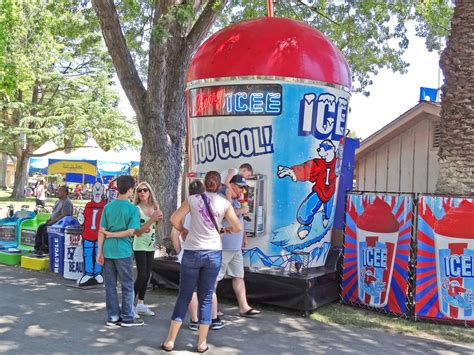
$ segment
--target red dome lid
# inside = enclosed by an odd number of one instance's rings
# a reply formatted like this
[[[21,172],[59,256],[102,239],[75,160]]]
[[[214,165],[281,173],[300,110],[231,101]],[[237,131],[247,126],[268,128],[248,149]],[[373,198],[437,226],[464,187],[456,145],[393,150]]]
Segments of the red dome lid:
[[[304,23],[284,18],[264,17],[256,19],[244,21],[221,30],[213,35],[199,47],[190,65],[187,76],[187,82],[203,79],[244,76],[276,76],[305,79],[351,87],[351,74],[347,63],[340,51],[322,34],[312,27]]]
[[[474,204],[467,201],[468,200],[463,200],[457,208],[450,208],[443,218],[436,222],[434,229],[435,233],[445,236],[449,236],[455,238],[465,238],[470,239],[474,238],[474,227],[473,223],[474,217]]]
[[[397,220],[394,216],[392,212],[392,208],[382,199],[380,197],[376,197],[373,203],[367,206],[362,214],[358,218],[356,223],[358,228],[362,229],[366,231],[381,233],[389,233],[398,232],[399,228],[399,224]]]

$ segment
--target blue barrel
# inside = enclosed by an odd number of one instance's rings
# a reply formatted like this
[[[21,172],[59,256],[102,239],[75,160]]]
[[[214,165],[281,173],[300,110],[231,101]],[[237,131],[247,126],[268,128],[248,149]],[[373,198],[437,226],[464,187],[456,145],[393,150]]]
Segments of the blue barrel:
[[[54,224],[47,227],[48,239],[49,250],[50,264],[50,271],[58,274],[63,275],[64,269],[65,233],[66,227],[80,224],[75,218],[70,216],[66,216]]]

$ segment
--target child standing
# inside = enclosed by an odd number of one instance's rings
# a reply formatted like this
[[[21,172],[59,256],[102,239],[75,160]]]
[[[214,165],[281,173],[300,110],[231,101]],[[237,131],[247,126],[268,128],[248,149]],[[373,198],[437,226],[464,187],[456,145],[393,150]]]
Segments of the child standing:
[[[128,175],[119,176],[116,182],[119,196],[105,206],[101,219],[98,240],[98,250],[97,263],[104,265],[103,272],[106,295],[107,325],[118,325],[124,327],[132,327],[144,325],[142,320],[134,318],[133,306],[134,296],[134,289],[132,237],[136,229],[140,228],[138,207],[132,204],[129,200],[133,194],[134,178]],[[122,286],[122,305],[120,309],[116,286],[118,277]]]

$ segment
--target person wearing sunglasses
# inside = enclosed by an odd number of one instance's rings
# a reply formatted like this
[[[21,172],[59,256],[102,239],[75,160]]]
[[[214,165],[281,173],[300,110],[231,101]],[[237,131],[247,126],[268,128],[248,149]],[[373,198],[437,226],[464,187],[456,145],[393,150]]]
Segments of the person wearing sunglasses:
[[[136,186],[133,203],[139,207],[140,221],[140,228],[135,231],[135,237],[133,243],[133,247],[137,270],[137,277],[134,284],[134,288],[135,296],[138,296],[135,312],[140,315],[154,316],[155,313],[144,304],[145,295],[149,279],[151,274],[155,250],[155,234],[157,222],[161,221],[163,217],[162,211],[160,209],[151,186],[147,182],[143,181]]]
[[[246,291],[244,279],[244,264],[242,248],[247,246],[247,236],[243,229],[235,233],[227,233],[223,235],[222,242],[222,264],[217,279],[218,282],[225,277],[232,278],[232,284],[234,292],[236,296],[239,308],[239,315],[242,317],[248,317],[252,318],[260,314],[261,312],[249,306],[246,295]],[[238,197],[242,195],[244,188],[248,187],[247,182],[244,176],[237,174],[232,177],[230,181],[230,186],[233,196],[239,196],[229,200],[236,214],[239,218],[241,224],[243,225],[244,216],[250,211],[248,205],[243,206]],[[224,227],[229,224],[224,219]]]

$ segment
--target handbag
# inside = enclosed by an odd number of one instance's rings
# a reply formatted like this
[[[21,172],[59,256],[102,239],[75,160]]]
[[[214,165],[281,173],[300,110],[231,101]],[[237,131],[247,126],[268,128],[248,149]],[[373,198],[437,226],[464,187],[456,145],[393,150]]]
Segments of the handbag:
[[[204,194],[200,194],[201,197],[204,203],[208,213],[210,216],[212,222],[216,230],[220,235],[221,233],[214,218],[214,216],[210,206],[207,201]]]

